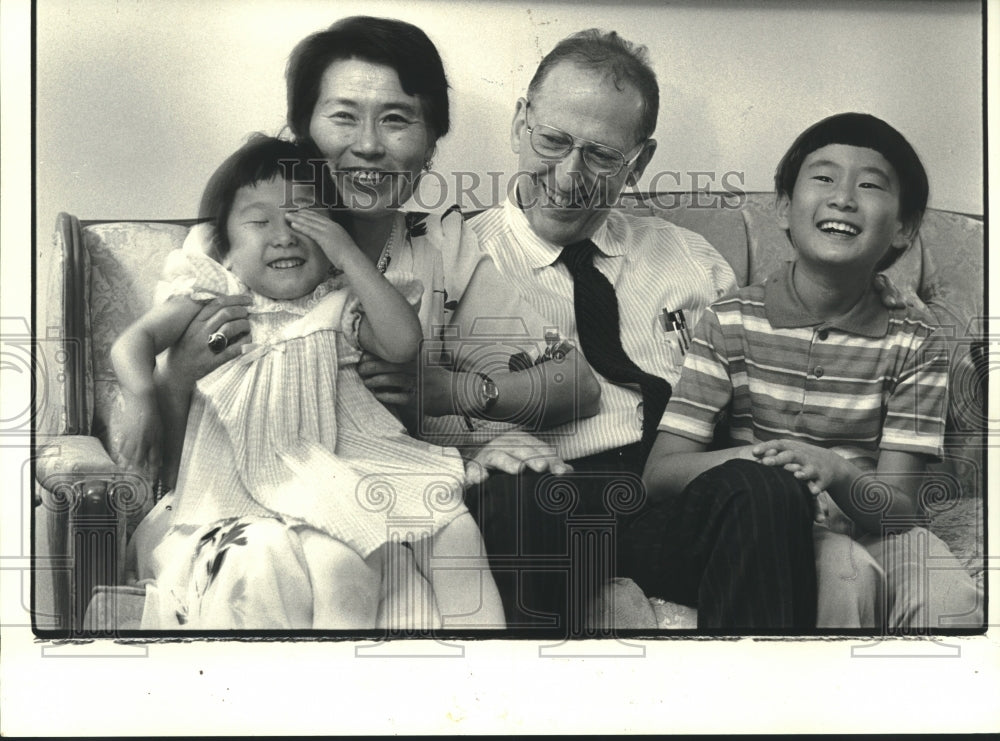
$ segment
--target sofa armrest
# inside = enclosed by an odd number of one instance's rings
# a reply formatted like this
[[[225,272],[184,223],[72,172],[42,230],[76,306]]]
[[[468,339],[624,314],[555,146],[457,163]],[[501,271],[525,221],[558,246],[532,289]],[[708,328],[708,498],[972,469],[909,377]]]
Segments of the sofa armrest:
[[[60,633],[69,630],[74,637],[81,637],[86,608],[95,587],[120,584],[124,574],[126,542],[128,535],[153,505],[153,488],[145,478],[122,469],[113,462],[98,439],[92,437],[67,435],[43,440],[35,461],[36,501],[47,509],[49,554],[56,560],[67,565],[53,573],[54,600]]]
[[[154,504],[155,483],[136,473],[125,470],[113,461],[100,441],[96,437],[78,435],[55,436],[41,443],[35,463],[35,478],[41,489],[51,495],[50,507],[55,510],[76,508],[83,497],[105,497],[109,512],[126,518],[129,534]],[[44,503],[36,496],[36,504]]]
[[[68,480],[81,480],[85,478],[110,478],[121,473],[121,469],[112,460],[100,441],[95,437],[80,435],[66,435],[53,437],[40,442],[35,472],[36,481],[45,489],[53,491],[55,486]]]

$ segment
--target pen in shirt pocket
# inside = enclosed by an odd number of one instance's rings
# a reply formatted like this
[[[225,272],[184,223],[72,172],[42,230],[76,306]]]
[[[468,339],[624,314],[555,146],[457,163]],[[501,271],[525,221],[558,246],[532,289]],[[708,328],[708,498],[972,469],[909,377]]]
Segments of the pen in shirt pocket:
[[[683,310],[669,311],[665,308],[663,310],[666,327],[673,331],[678,339],[682,354],[686,354],[690,346],[690,336],[687,332],[687,329],[683,314]]]
[[[668,346],[672,363],[676,366],[682,365],[685,352],[684,340],[673,319],[673,313],[663,307],[661,315],[661,323],[664,334],[664,341]]]
[[[690,349],[692,338],[689,328],[683,309],[679,309],[674,312],[679,328],[681,334],[684,339],[686,345],[686,349]]]

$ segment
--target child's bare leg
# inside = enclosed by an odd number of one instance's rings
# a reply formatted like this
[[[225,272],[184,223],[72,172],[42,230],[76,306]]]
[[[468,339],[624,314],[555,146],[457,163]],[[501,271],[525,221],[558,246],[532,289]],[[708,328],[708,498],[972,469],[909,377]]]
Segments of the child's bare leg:
[[[925,528],[915,527],[904,532],[881,536],[869,534],[858,539],[885,571],[888,589],[888,628],[892,630],[905,629],[936,630],[959,627],[981,627],[984,619],[983,596],[969,573],[939,537]]]
[[[813,524],[813,535],[817,576],[817,628],[881,628],[883,621],[883,611],[885,587],[885,574],[876,561],[863,546],[846,535],[833,532],[824,527]]]
[[[377,558],[371,563],[362,558],[355,550],[345,544],[311,528],[305,528],[300,531],[300,538],[307,563],[313,592],[313,628],[328,629],[374,629],[381,588],[381,561]]]
[[[430,584],[418,567],[412,549],[394,541],[385,545],[375,553],[383,553],[383,573],[384,597],[379,608],[376,627],[393,631],[415,631],[441,628],[441,620]]]
[[[499,594],[491,573],[480,532],[471,515],[466,512],[437,532],[430,540],[415,545],[418,562],[431,582],[444,628],[473,627],[501,629],[505,627],[504,611]]]

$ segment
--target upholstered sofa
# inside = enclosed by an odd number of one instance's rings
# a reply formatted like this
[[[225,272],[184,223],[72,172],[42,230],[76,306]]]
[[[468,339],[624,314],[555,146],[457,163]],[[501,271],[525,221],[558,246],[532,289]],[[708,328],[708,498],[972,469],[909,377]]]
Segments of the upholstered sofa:
[[[52,243],[39,247],[38,326],[39,367],[44,375],[44,392],[37,395],[35,480],[36,549],[54,565],[50,578],[36,579],[36,589],[44,582],[51,595],[36,594],[36,604],[51,599],[56,617],[54,631],[68,636],[91,636],[91,631],[137,629],[143,592],[122,584],[126,540],[154,500],[155,484],[117,470],[105,452],[109,420],[121,399],[108,357],[112,341],[125,326],[149,307],[161,265],[168,252],[179,247],[193,221],[84,221],[61,213]],[[979,319],[983,314],[983,223],[976,217],[932,209],[927,213],[918,239],[888,273],[903,294],[930,312],[954,343],[949,430],[945,460],[935,466],[924,497],[934,531],[944,538],[974,576],[982,579],[983,505],[984,356]],[[703,234],[732,264],[741,285],[762,280],[792,253],[774,217],[772,193],[724,194],[659,194],[621,206],[652,218],[662,217]],[[618,580],[599,614],[605,628],[694,628],[695,611],[643,594],[627,580]]]

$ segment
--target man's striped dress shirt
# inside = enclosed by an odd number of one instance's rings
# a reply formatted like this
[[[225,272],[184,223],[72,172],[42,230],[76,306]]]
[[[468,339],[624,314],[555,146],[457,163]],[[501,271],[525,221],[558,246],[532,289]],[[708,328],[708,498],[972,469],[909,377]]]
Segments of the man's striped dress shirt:
[[[672,345],[672,333],[663,325],[663,311],[683,310],[692,328],[708,304],[736,290],[736,276],[727,261],[700,235],[658,218],[634,216],[613,210],[591,238],[600,250],[593,262],[615,288],[620,310],[622,343],[628,355],[642,370],[676,383],[684,359]],[[522,210],[509,197],[503,206],[491,209],[470,220],[484,250],[492,257],[503,277],[562,337],[580,348],[574,308],[574,283],[565,265],[557,261],[563,248],[541,239],[532,229]],[[595,416],[569,423],[537,434],[552,443],[564,459],[571,460],[636,443],[641,438],[641,395],[636,384],[618,385],[598,376],[602,391],[599,411]],[[490,427],[496,424],[476,419],[477,427]]]

